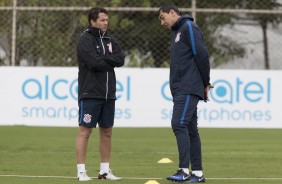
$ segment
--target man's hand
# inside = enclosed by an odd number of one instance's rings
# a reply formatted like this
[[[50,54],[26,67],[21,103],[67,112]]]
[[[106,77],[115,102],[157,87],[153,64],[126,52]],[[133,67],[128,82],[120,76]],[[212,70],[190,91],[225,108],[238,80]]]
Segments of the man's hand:
[[[214,88],[214,86],[210,85],[208,85],[205,89],[205,102],[209,101],[209,90],[212,88]]]

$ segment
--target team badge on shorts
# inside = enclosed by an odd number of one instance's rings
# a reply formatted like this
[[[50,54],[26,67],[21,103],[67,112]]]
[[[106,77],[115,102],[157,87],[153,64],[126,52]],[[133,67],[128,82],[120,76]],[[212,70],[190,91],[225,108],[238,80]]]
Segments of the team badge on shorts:
[[[84,121],[86,123],[90,123],[91,121],[91,117],[93,117],[89,114],[84,114],[83,122]]]

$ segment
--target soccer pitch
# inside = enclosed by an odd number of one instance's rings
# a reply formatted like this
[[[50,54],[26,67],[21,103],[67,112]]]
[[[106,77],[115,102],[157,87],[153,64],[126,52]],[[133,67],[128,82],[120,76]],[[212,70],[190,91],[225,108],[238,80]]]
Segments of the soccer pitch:
[[[282,129],[224,129],[200,128],[202,143],[204,174],[206,178],[206,183],[213,184],[282,184]],[[75,142],[77,129],[75,128],[8,126],[0,126],[0,184],[48,184],[52,183],[59,184],[80,183],[76,178]],[[115,175],[123,177],[122,181],[102,181],[94,178],[92,181],[82,183],[107,183],[136,184],[155,183],[166,184],[173,183],[164,179],[169,175],[173,174],[177,169],[178,157],[175,138],[170,128],[114,128],[113,135],[113,143],[110,167]],[[90,138],[86,163],[88,174],[92,177],[97,177],[99,166],[98,139],[98,131],[94,130]],[[157,162],[163,158],[168,158],[174,162],[172,163],[161,164]]]

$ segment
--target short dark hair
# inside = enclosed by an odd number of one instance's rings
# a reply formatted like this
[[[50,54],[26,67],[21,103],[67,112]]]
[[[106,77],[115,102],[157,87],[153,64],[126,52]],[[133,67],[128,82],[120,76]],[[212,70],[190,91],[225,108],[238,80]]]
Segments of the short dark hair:
[[[176,6],[173,4],[165,4],[163,5],[159,8],[158,15],[160,15],[160,11],[167,13],[169,13],[170,10],[174,10],[178,15],[181,15],[181,13],[177,6]]]
[[[99,13],[104,13],[108,15],[108,11],[106,9],[99,7],[94,7],[96,8],[92,8],[89,10],[88,17],[88,21],[90,26],[91,24],[91,20],[92,20],[96,21],[99,17]]]

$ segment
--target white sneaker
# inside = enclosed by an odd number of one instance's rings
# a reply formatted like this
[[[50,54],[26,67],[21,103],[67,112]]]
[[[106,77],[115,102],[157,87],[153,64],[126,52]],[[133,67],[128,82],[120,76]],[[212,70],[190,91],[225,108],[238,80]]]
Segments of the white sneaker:
[[[80,181],[88,181],[93,180],[86,174],[86,170],[85,172],[81,172],[77,174],[77,179]]]
[[[102,179],[115,180],[120,180],[123,178],[117,177],[114,175],[113,174],[110,169],[109,172],[110,173],[105,173],[101,175],[101,174],[98,175],[98,179]]]

